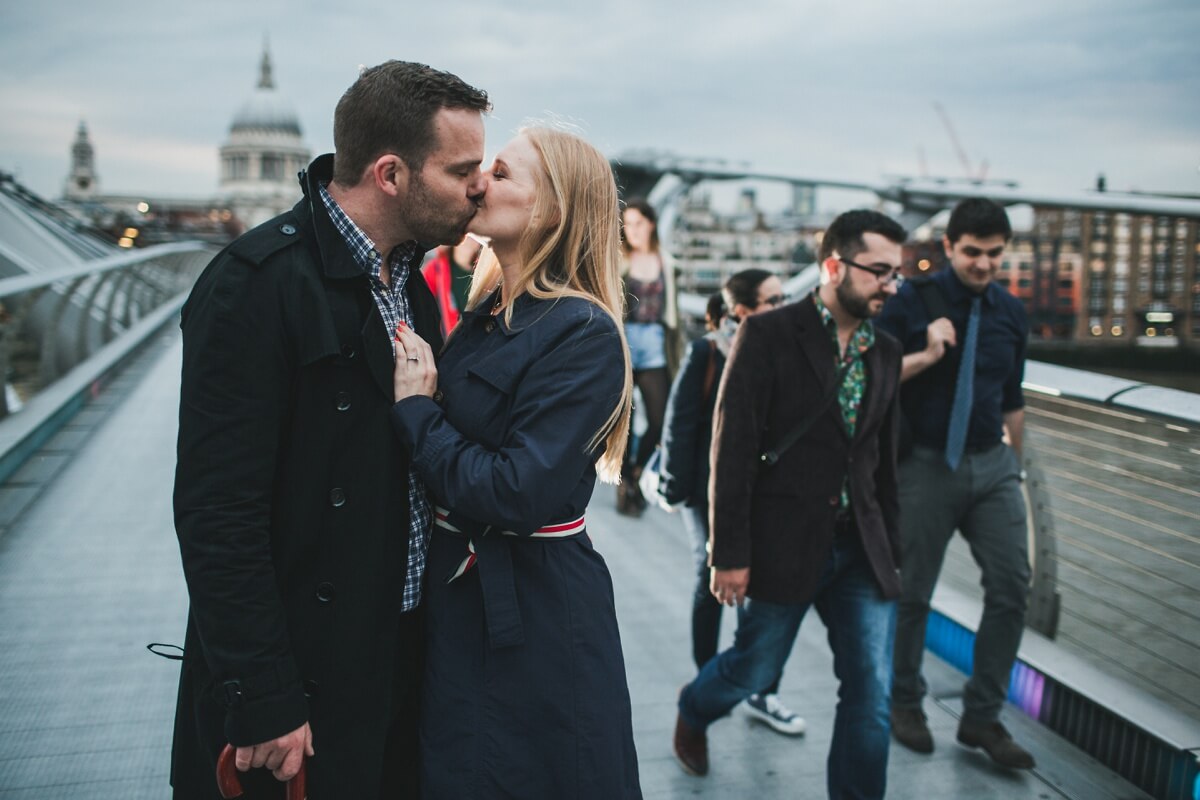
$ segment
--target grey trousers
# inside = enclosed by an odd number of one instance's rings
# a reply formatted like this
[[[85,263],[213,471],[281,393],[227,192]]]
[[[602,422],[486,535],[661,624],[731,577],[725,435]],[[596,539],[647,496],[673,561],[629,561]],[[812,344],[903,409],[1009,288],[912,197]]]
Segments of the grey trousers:
[[[902,552],[902,593],[898,606],[894,659],[893,706],[901,708],[919,708],[928,686],[921,672],[929,604],[951,536],[956,529],[962,533],[981,571],[985,605],[976,635],[972,673],[963,690],[964,719],[985,723],[997,720],[1007,693],[1011,669],[1022,637],[1030,576],[1027,549],[1026,509],[1019,481],[1019,464],[1014,452],[1002,443],[985,451],[965,454],[957,471],[951,473],[941,452],[919,446],[900,466],[899,482]]]

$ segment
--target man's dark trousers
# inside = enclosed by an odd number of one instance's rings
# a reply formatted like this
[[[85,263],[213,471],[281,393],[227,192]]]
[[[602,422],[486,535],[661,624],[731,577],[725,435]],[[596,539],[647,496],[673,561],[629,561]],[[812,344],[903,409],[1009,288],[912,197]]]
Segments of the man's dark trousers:
[[[928,687],[921,673],[929,605],[949,541],[956,528],[962,533],[982,571],[985,610],[976,635],[973,668],[963,694],[964,718],[982,724],[997,720],[1006,696],[1010,672],[1023,632],[1029,580],[1026,508],[1019,481],[1019,463],[1012,449],[999,442],[983,451],[966,453],[956,472],[948,468],[943,451],[918,446],[900,466],[899,495],[901,512],[902,592],[898,609],[894,660],[893,705],[898,708],[919,708]]]

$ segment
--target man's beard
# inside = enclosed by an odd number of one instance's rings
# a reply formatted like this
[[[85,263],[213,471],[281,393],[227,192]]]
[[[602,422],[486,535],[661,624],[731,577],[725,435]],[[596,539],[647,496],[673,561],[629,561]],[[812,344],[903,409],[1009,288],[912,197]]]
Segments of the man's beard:
[[[420,242],[430,245],[454,245],[460,242],[465,234],[467,226],[474,215],[474,208],[469,215],[462,215],[462,207],[457,205],[451,209],[440,205],[418,173],[414,173],[411,178],[403,212],[410,232]]]
[[[843,282],[836,287],[836,297],[843,310],[855,317],[861,319],[867,319],[872,317],[878,312],[873,312],[870,307],[870,302],[877,299],[882,301],[886,300],[886,296],[881,293],[868,297],[858,294],[852,290],[847,280]]]

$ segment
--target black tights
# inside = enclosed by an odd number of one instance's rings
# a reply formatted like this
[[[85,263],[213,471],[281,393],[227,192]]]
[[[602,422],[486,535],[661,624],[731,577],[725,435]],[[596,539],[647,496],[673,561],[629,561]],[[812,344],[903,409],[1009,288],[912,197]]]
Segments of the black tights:
[[[632,377],[641,396],[643,405],[642,409],[647,419],[647,428],[639,438],[636,454],[626,451],[626,470],[643,467],[647,462],[660,441],[662,433],[666,406],[670,387],[667,369],[662,368],[635,371]]]

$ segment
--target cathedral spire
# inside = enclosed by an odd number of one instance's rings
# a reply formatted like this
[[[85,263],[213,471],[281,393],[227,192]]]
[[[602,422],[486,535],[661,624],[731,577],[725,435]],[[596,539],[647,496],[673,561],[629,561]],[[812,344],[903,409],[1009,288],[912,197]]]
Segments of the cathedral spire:
[[[274,89],[272,71],[272,66],[268,48],[268,43],[266,37],[264,37],[263,53],[260,70],[260,78],[258,84],[258,88]]]
[[[64,187],[64,196],[69,199],[87,199],[98,194],[98,178],[95,172],[94,157],[94,149],[90,141],[85,121],[81,119],[78,126],[75,139],[71,147],[71,170]]]

